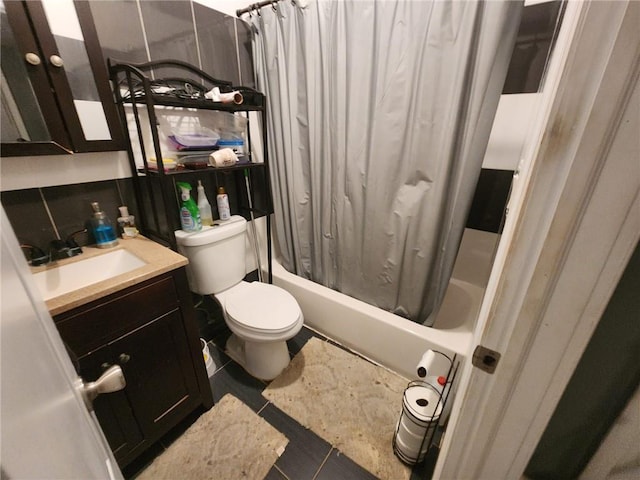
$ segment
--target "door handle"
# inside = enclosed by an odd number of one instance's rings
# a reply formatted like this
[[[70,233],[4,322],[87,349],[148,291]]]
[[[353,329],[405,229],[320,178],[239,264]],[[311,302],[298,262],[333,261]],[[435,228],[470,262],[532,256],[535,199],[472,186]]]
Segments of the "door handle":
[[[99,394],[115,392],[124,389],[126,385],[126,381],[120,365],[114,365],[107,369],[96,381],[87,383],[83,381],[79,387],[81,393],[87,407],[92,411],[92,402]]]

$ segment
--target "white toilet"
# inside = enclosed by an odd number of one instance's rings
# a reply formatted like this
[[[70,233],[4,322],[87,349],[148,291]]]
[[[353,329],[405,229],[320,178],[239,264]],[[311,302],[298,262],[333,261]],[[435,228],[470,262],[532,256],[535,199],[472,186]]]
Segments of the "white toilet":
[[[265,380],[275,379],[288,364],[290,359],[286,342],[300,331],[303,323],[303,314],[294,297],[284,290],[271,284],[243,281],[245,274],[245,242],[247,223],[243,217],[234,215],[227,221],[213,227],[203,227],[202,231],[191,233],[180,230],[175,232],[179,252],[189,259],[187,271],[190,288],[193,292],[204,295],[213,295],[221,306],[226,323],[233,333],[227,342],[226,349],[228,355],[240,364],[254,377]]]

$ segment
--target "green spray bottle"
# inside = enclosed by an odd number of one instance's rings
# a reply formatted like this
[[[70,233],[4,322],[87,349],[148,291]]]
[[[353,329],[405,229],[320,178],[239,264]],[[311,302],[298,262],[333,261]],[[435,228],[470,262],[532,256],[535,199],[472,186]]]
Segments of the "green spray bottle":
[[[192,190],[191,184],[184,182],[176,182],[177,186],[179,187],[181,192],[182,206],[180,212],[180,217],[182,230],[190,232],[200,231],[202,228],[200,213],[196,203],[191,197],[190,191]]]

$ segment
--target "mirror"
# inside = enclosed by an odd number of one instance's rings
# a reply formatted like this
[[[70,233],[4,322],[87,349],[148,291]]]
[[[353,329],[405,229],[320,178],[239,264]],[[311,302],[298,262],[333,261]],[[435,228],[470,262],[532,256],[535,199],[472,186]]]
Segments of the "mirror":
[[[0,1],[0,10],[2,25],[1,45],[2,97],[1,137],[2,141],[2,156],[16,156],[116,150],[124,149],[124,138],[114,103],[104,60],[88,5],[84,2],[70,0],[42,1]]]
[[[53,59],[49,61],[53,69],[64,68],[73,99],[73,104],[79,118],[82,131],[86,140],[110,140],[111,138],[104,109],[99,96],[94,75],[89,60],[84,38],[73,1],[69,0],[58,0],[54,2],[42,2],[49,27],[53,36],[58,54],[59,64]]]

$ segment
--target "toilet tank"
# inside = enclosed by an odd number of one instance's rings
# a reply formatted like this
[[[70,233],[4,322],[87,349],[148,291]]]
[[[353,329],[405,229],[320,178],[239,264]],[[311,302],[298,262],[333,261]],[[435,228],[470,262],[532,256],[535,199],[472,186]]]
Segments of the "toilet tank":
[[[176,240],[179,252],[189,259],[187,271],[190,288],[193,292],[204,295],[215,294],[225,290],[242,281],[246,274],[245,259],[245,243],[246,221],[242,216],[234,215],[227,221],[213,227],[204,227],[200,232],[187,232],[180,230],[175,232]]]

